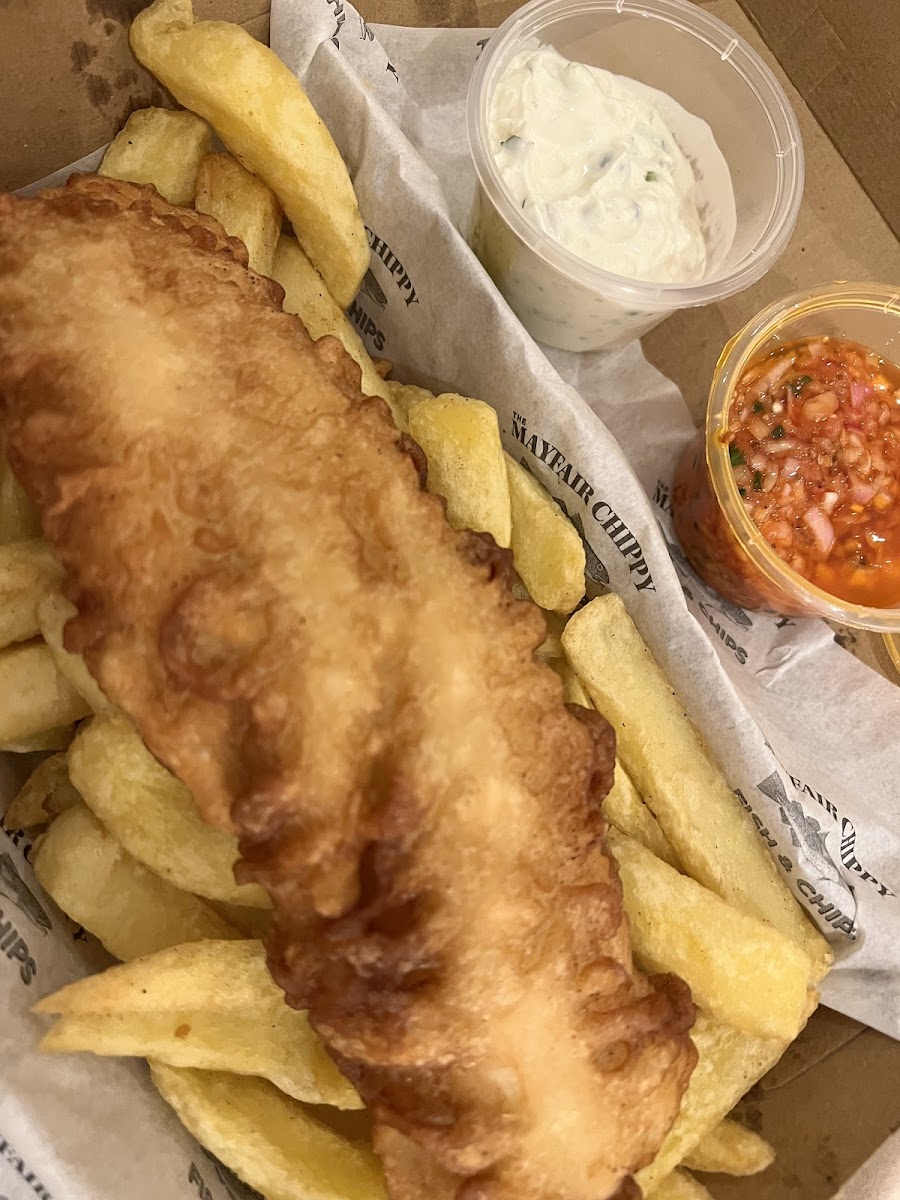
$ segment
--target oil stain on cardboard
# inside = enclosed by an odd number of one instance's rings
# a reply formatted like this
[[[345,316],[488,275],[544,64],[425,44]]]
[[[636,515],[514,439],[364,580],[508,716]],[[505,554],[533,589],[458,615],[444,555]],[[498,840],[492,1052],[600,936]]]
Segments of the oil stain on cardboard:
[[[72,42],[70,53],[71,68],[78,88],[82,90],[92,108],[102,110],[115,129],[121,126],[132,112],[147,105],[170,106],[172,102],[167,93],[148,75],[133,64],[127,42],[127,32],[134,15],[145,6],[146,0],[84,0],[85,19],[82,25],[85,34]]]

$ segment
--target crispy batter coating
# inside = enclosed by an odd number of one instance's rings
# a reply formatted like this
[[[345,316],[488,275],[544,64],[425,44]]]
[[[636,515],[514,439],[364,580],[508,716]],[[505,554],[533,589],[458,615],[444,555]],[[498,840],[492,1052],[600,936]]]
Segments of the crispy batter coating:
[[[67,646],[81,652],[106,693],[132,716],[151,750],[191,788],[205,817],[240,834],[242,875],[269,888],[278,914],[269,960],[291,1003],[303,1007],[372,1110],[377,1141],[396,1200],[597,1200],[638,1194],[629,1175],[652,1157],[674,1117],[695,1058],[687,1032],[694,1014],[685,986],[673,978],[645,979],[633,968],[617,873],[606,849],[600,802],[611,781],[614,738],[602,718],[566,711],[557,676],[532,656],[545,631],[538,611],[510,594],[510,558],[483,535],[455,534],[421,483],[421,461],[397,432],[382,401],[361,395],[358,369],[333,338],[311,343],[298,320],[280,311],[281,288],[246,271],[243,251],[210,220],[173,209],[152,192],[108,179],[84,177],[31,200],[0,198],[0,384],[14,469],[41,508],[45,530],[65,565],[79,615],[66,629]]]

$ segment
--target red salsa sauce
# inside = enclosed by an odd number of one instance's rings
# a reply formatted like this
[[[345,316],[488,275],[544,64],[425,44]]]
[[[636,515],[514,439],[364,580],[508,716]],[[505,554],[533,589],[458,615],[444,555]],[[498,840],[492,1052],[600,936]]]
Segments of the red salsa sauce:
[[[789,567],[818,588],[847,602],[876,607],[900,607],[900,368],[859,343],[820,336],[780,345],[748,366],[735,387],[726,431],[722,436],[745,509],[770,546]]]

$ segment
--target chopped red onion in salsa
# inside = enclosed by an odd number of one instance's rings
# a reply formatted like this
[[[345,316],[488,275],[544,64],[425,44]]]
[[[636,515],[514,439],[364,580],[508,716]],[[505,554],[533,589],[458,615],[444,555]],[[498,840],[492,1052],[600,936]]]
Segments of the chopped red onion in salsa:
[[[725,437],[734,478],[748,514],[773,549],[785,563],[818,588],[851,603],[881,607],[900,606],[900,368],[858,343],[820,336],[780,345],[748,368],[735,386]]]

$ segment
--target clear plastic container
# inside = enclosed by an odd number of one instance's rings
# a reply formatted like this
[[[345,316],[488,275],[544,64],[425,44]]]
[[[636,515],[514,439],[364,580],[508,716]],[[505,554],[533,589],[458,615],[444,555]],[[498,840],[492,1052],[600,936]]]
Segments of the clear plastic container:
[[[473,248],[522,323],[537,340],[562,349],[585,351],[618,345],[649,330],[675,310],[713,303],[748,287],[766,273],[785,248],[795,225],[803,191],[804,159],[799,127],[783,90],[762,60],[732,29],[687,0],[532,0],[508,19],[489,40],[479,60],[469,87],[467,117],[470,146],[480,185],[472,235]],[[495,166],[488,139],[488,114],[493,88],[512,56],[535,40],[553,46],[568,58],[622,74],[670,95],[688,112],[707,121],[730,171],[736,207],[736,232],[730,250],[707,278],[683,285],[630,280],[587,263],[531,224],[511,201]]]
[[[676,470],[672,500],[674,526],[685,555],[704,580],[725,598],[745,609],[760,609],[787,615],[817,615],[855,627],[885,632],[900,631],[900,608],[871,607],[849,603],[817,588],[787,566],[763,538],[741,502],[730,461],[726,431],[734,387],[752,361],[779,344],[806,337],[831,336],[862,343],[893,363],[900,362],[900,287],[876,284],[831,283],[809,291],[797,293],[764,309],[727,344],[719,360],[713,377],[706,423],[684,452]]]

